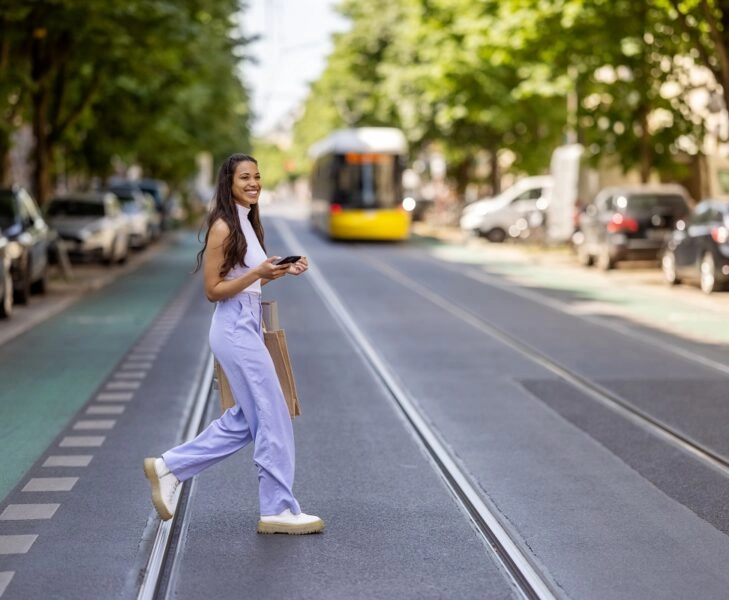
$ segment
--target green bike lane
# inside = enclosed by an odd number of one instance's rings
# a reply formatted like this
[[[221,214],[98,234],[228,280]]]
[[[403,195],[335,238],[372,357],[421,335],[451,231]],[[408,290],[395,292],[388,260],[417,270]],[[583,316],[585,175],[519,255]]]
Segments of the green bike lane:
[[[199,244],[194,233],[179,233],[172,244],[131,273],[120,277],[103,288],[84,297],[65,310],[0,346],[0,454],[3,458],[0,474],[0,501],[9,493],[100,385],[168,303],[172,301],[190,278]]]
[[[567,311],[587,317],[612,318],[649,327],[694,342],[717,347],[729,345],[729,292],[717,293],[707,298],[697,287],[683,286],[671,288],[661,280],[660,269],[624,267],[605,273],[578,265],[575,258],[568,252],[514,245],[455,243],[432,237],[421,237],[415,242],[432,256],[442,262],[471,268],[485,277],[495,277],[550,299],[557,299]]]

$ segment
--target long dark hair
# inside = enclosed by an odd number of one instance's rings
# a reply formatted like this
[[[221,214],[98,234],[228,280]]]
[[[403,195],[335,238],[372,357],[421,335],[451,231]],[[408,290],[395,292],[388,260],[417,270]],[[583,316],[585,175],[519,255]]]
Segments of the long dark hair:
[[[202,259],[207,246],[210,229],[216,220],[221,219],[227,224],[230,232],[223,246],[224,260],[219,274],[222,278],[237,264],[248,266],[244,263],[247,250],[247,242],[240,225],[236,205],[232,195],[232,182],[238,164],[242,162],[251,162],[258,165],[257,159],[245,154],[237,153],[228,157],[221,166],[218,173],[217,185],[213,196],[211,209],[208,214],[205,225],[206,229],[203,247],[197,255],[197,263],[195,271],[199,270],[202,264]],[[260,220],[258,203],[251,205],[248,218],[259,241],[265,253],[264,232]]]

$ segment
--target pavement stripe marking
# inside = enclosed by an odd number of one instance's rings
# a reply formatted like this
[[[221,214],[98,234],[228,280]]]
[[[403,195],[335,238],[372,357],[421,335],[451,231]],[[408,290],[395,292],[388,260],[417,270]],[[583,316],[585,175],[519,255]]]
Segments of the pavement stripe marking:
[[[89,465],[93,457],[92,455],[53,455],[48,457],[42,466],[45,467],[85,467]]]
[[[112,381],[105,386],[105,389],[110,390],[135,390],[141,386],[141,382],[137,381]]]
[[[80,420],[75,423],[73,427],[74,430],[108,430],[113,428],[116,422],[116,419],[109,419],[107,420]]]
[[[143,379],[147,376],[147,371],[120,371],[114,374],[114,379]]]
[[[32,545],[39,536],[35,534],[26,534],[24,535],[0,535],[0,555],[15,554],[23,554],[27,553]]]
[[[23,492],[50,492],[71,491],[79,479],[78,477],[41,477],[37,478],[31,478],[22,489]]]
[[[65,436],[58,446],[63,447],[98,447],[102,445],[105,439],[105,436]]]
[[[125,406],[121,405],[109,405],[105,406],[90,406],[85,410],[86,414],[93,415],[111,415],[109,414],[117,415],[121,414],[125,411]]]
[[[122,364],[122,369],[127,369],[131,370],[138,369],[150,369],[153,365],[152,361],[129,361]]]
[[[25,520],[50,519],[54,514],[61,504],[51,504],[9,504],[0,515],[0,520]]]
[[[3,572],[0,572],[0,596],[1,598],[13,577],[15,573],[14,571],[7,571]]]
[[[109,402],[128,401],[132,399],[134,395],[132,392],[102,392],[96,396],[96,400],[102,402]]]

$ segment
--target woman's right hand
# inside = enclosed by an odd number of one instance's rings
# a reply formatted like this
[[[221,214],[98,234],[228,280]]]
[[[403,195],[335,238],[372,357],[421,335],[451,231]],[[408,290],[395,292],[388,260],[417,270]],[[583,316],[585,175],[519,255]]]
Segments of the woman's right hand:
[[[271,280],[277,279],[287,274],[290,264],[280,265],[273,264],[282,257],[275,256],[269,258],[257,267],[259,273],[262,279]]]

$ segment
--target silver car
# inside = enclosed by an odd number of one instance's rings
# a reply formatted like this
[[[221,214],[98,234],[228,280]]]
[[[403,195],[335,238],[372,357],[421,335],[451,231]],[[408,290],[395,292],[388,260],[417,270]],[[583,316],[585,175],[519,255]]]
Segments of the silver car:
[[[93,192],[54,198],[49,204],[47,212],[49,223],[59,234],[70,257],[81,259],[96,259],[108,264],[125,262],[128,256],[130,239],[129,222],[121,207],[118,198],[110,192]]]

